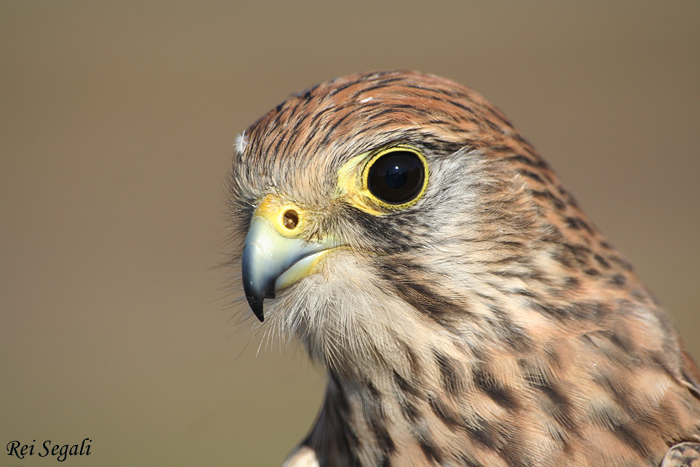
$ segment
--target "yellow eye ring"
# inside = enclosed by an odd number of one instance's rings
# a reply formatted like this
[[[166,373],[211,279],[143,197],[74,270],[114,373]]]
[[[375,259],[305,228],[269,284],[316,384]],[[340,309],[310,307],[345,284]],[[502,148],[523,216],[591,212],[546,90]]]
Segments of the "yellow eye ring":
[[[420,151],[410,146],[401,145],[391,147],[380,151],[372,156],[364,167],[362,177],[364,191],[383,207],[391,209],[402,209],[412,205],[422,196],[427,186],[428,165],[425,158]]]
[[[338,196],[363,211],[377,216],[412,206],[423,196],[427,187],[429,172],[427,160],[420,150],[410,145],[395,145],[355,156],[345,163],[338,173]]]

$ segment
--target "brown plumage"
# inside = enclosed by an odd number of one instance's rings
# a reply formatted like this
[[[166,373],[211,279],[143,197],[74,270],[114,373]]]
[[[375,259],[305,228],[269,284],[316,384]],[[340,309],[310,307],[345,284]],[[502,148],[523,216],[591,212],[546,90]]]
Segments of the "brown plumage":
[[[329,380],[326,398],[314,429],[285,465],[292,466],[660,466],[696,465],[700,438],[700,375],[665,311],[636,276],[628,262],[603,238],[542,158],[500,111],[469,89],[440,77],[412,72],[356,74],[327,82],[291,97],[248,128],[238,140],[230,182],[235,227],[244,243],[242,260],[245,294],[255,314],[280,335],[299,337],[313,359],[327,369]]]

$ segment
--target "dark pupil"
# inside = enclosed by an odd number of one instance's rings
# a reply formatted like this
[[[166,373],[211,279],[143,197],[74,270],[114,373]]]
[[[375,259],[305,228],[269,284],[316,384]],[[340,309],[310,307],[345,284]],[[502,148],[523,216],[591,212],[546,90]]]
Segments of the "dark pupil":
[[[424,179],[424,171],[422,162],[416,154],[406,151],[396,151],[387,154],[376,160],[369,170],[368,183],[369,190],[382,201],[393,204],[401,204],[409,201],[419,194],[422,188]]]
[[[386,184],[392,189],[399,189],[405,185],[408,179],[408,170],[403,166],[395,165],[388,167],[385,177]]]

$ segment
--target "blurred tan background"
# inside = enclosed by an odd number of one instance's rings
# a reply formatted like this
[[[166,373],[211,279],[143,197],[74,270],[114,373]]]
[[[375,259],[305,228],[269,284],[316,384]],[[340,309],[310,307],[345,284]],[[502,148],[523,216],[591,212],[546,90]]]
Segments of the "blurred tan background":
[[[297,347],[261,346],[250,319],[240,324],[232,271],[217,267],[229,252],[224,184],[235,136],[289,94],[338,75],[373,69],[415,69],[442,75],[473,87],[503,109],[551,163],[597,225],[623,251],[674,316],[691,352],[700,359],[700,7],[698,2],[478,2],[249,2],[0,2],[0,446],[0,466],[55,466],[55,457],[15,459],[6,455],[5,445],[15,439],[25,443],[74,444],[92,438],[90,457],[69,457],[64,466],[276,466],[310,428],[321,400],[324,379]]]

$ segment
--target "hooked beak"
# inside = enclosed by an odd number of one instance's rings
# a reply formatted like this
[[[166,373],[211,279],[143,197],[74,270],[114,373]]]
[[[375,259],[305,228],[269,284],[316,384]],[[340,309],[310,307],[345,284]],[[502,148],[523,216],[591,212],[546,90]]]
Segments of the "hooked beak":
[[[295,206],[287,205],[280,206],[268,196],[261,204],[253,216],[249,230],[245,240],[242,258],[242,277],[246,298],[257,318],[262,322],[264,318],[263,301],[267,298],[275,298],[275,293],[288,287],[305,277],[313,273],[318,260],[326,253],[338,245],[330,236],[320,242],[308,242],[302,237],[304,219],[302,211]]]

